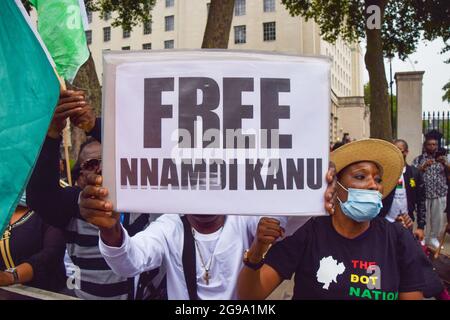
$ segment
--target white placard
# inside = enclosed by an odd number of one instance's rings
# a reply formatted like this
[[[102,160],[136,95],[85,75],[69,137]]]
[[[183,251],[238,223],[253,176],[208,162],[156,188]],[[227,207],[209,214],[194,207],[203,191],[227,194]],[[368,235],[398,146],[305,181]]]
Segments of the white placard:
[[[331,62],[324,58],[232,51],[170,51],[144,52],[104,52],[103,111],[103,168],[104,184],[108,189],[116,210],[123,212],[220,214],[316,215],[323,213],[323,196],[326,185],[324,178],[328,167],[330,94],[329,75]]]

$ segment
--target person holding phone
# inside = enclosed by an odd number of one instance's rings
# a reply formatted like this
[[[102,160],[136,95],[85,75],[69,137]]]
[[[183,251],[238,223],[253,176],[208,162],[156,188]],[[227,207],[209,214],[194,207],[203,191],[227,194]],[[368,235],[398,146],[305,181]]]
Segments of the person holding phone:
[[[426,217],[425,244],[435,248],[439,247],[439,239],[445,225],[444,221],[445,219],[444,211],[446,206],[447,186],[446,173],[449,169],[447,158],[443,153],[443,149],[439,149],[439,143],[435,136],[428,135],[424,143],[424,153],[414,159],[412,165],[417,168],[422,172],[425,187],[426,209]]]

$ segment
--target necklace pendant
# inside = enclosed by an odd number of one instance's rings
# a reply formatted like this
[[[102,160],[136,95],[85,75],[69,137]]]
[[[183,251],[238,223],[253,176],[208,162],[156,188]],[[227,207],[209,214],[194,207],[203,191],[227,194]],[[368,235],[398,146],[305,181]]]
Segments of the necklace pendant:
[[[209,281],[210,277],[208,270],[206,270],[203,276],[203,277],[205,281],[206,285],[209,285]]]

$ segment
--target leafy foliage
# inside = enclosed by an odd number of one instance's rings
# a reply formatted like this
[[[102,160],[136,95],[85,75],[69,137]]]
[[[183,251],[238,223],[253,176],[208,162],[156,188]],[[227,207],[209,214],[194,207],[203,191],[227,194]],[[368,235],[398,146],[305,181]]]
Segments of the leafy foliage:
[[[108,13],[113,12],[117,14],[112,23],[113,28],[121,26],[125,31],[131,31],[134,26],[151,21],[151,12],[157,0],[84,0],[87,10],[95,12],[100,12],[100,15],[103,16]],[[28,0],[21,0],[27,10],[30,11],[31,7]]]
[[[442,101],[449,103],[450,103],[450,81],[441,89],[445,92],[443,96],[442,97]]]
[[[345,40],[352,42],[365,38],[367,16],[366,8],[371,5],[386,5],[382,21],[381,28],[384,56],[391,56],[398,55],[400,59],[404,59],[416,50],[418,42],[421,38],[431,41],[441,36],[446,44],[443,52],[450,51],[450,1],[445,0],[317,0],[281,0],[293,16],[301,15],[307,19],[313,19],[320,27],[321,33],[325,40],[334,43],[339,35]]]
[[[117,15],[112,23],[113,28],[120,26],[126,31],[131,31],[133,27],[141,23],[145,23],[151,21],[151,12],[157,0],[85,0],[85,3],[87,10],[94,11],[99,11],[102,16],[111,12],[115,12]]]

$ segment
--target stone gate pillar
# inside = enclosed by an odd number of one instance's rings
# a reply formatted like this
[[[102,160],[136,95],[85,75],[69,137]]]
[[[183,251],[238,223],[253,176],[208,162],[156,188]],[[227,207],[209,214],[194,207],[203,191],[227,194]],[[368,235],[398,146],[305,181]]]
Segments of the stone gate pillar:
[[[407,140],[409,147],[409,154],[406,161],[409,163],[417,156],[421,153],[422,149],[422,82],[424,71],[414,71],[412,72],[399,72],[395,74],[397,98],[397,138]]]

